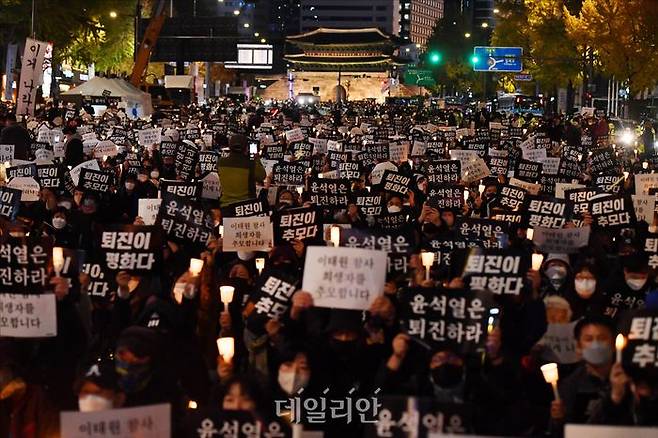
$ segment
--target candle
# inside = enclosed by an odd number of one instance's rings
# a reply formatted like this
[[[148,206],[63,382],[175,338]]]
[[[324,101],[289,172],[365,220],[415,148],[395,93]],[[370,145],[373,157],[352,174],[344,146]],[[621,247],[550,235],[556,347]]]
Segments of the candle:
[[[426,251],[422,251],[421,254],[421,259],[422,263],[425,268],[425,280],[428,281],[430,280],[430,269],[434,262],[434,253]]]
[[[56,277],[59,277],[64,265],[63,247],[53,247],[52,249],[53,267]]]
[[[621,334],[618,334],[615,340],[616,356],[616,362],[621,364],[622,362],[622,353],[625,346],[626,342],[624,335],[620,333]]]
[[[221,337],[216,340],[217,344],[219,353],[225,362],[230,362],[234,355],[234,339],[231,337]]]
[[[198,405],[196,401],[192,400],[191,399],[188,403],[188,409],[197,409]]]
[[[628,171],[624,171],[623,173],[625,181],[628,178],[629,174],[629,172]]]
[[[222,238],[223,238],[224,231],[224,227],[223,225],[219,225],[219,237]]]
[[[560,401],[559,393],[557,387],[558,377],[559,379],[558,372],[558,367],[556,363],[549,363],[542,366],[541,369],[544,378],[546,382],[552,385],[554,394],[555,400]]]
[[[464,189],[463,196],[465,204],[468,201],[470,194],[468,189]]]
[[[645,160],[642,164],[642,168],[645,170],[648,169],[649,163],[646,161]]]
[[[526,234],[526,236],[528,240],[532,240],[534,236],[534,229],[530,228],[528,228]]]
[[[532,269],[536,271],[538,271],[541,267],[544,257],[542,254],[532,254]]]
[[[200,259],[192,258],[190,260],[189,271],[192,276],[197,276],[201,273],[204,263],[204,261]]]
[[[339,247],[340,239],[340,227],[334,226],[331,228],[331,232],[330,239],[333,244],[334,247]]]
[[[479,193],[482,194],[485,190],[485,185],[481,184],[480,184],[478,188],[479,188]]]
[[[257,270],[258,270],[259,274],[261,274],[263,269],[264,269],[265,263],[265,259],[263,258],[256,258],[255,262]]]
[[[298,186],[296,189],[299,195],[301,196],[303,192],[304,188],[303,186]]]
[[[220,286],[220,298],[222,302],[225,306],[226,310],[228,310],[228,305],[233,299],[234,291],[234,287],[232,286]]]

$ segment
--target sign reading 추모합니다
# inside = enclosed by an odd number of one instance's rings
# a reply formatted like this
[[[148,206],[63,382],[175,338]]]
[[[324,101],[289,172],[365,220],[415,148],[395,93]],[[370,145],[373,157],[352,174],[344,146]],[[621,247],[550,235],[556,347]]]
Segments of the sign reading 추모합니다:
[[[375,298],[383,293],[386,273],[387,254],[383,251],[337,247],[311,246],[307,249],[302,289],[310,293],[313,298],[314,306],[342,309],[364,310],[369,308]]]

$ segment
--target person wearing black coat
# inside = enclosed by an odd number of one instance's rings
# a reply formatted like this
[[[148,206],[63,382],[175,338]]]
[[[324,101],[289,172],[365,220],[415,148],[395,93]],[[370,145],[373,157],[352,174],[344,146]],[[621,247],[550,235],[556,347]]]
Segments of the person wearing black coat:
[[[76,134],[76,129],[73,127],[66,127],[62,130],[66,137],[65,150],[64,165],[69,166],[73,168],[80,164],[84,161],[83,147],[83,143],[80,136]]]

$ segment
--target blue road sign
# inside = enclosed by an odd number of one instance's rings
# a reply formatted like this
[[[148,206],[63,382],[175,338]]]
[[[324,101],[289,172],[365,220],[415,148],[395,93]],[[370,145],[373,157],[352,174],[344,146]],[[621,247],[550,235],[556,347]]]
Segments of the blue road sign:
[[[519,47],[490,47],[476,46],[473,53],[472,62],[474,71],[515,72],[519,72],[523,71],[522,60],[523,49]]]

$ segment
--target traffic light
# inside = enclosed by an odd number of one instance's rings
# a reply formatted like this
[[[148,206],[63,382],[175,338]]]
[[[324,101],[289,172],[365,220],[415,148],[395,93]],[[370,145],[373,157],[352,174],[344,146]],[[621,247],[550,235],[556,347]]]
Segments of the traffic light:
[[[473,55],[470,60],[473,66],[477,66],[480,61],[479,57],[477,55]]]
[[[430,64],[435,65],[439,64],[441,60],[441,54],[437,51],[433,51],[429,53],[428,58]]]

